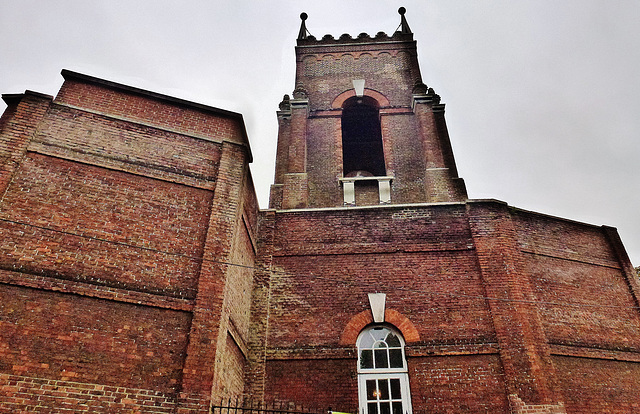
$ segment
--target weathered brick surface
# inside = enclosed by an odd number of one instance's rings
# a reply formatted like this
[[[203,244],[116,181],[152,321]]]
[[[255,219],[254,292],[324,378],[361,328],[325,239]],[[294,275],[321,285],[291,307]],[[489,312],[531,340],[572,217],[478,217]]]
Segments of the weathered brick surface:
[[[91,111],[105,114],[184,133],[207,137],[214,137],[219,143],[224,139],[245,145],[246,141],[238,114],[219,110],[212,114],[212,109],[197,104],[183,105],[175,105],[176,98],[160,96],[146,92],[142,93],[131,88],[99,80],[99,85],[87,76],[64,71],[65,81],[55,100],[59,103],[69,105]]]
[[[104,116],[55,104],[49,110],[29,147],[43,153],[157,178],[214,190],[218,164],[220,160],[220,143],[160,129],[132,122],[124,122],[109,116]]]
[[[265,392],[267,400],[286,401],[298,402],[306,406],[321,409],[331,408],[336,411],[345,412],[355,412],[358,406],[357,395],[356,360],[352,359],[296,360],[272,360],[267,363],[266,370],[269,380],[266,384]]]
[[[194,298],[200,262],[191,258],[201,255],[211,199],[211,192],[41,155],[29,153],[16,174],[0,208],[0,229],[4,241],[1,248],[4,254],[0,258],[0,266],[9,269],[150,292],[161,292],[178,297]]]
[[[551,218],[520,213],[521,248],[527,253],[527,261],[543,318],[550,343],[597,348],[638,351],[640,317],[637,310],[637,299],[633,291],[637,288],[637,280],[624,272],[625,261],[618,261],[603,228]],[[539,231],[540,223],[547,223],[549,230],[549,238],[543,238]]]
[[[387,293],[387,315],[393,312],[411,322],[417,334],[405,337],[414,409],[435,412],[594,413],[608,406],[595,402],[588,409],[568,401],[566,395],[577,392],[588,401],[590,392],[599,387],[600,379],[572,374],[605,358],[608,378],[633,369],[640,361],[637,349],[637,313],[633,285],[625,276],[610,237],[599,228],[513,209],[498,201],[480,201],[458,204],[263,212],[260,244],[262,264],[272,269],[271,278],[254,297],[254,310],[265,307],[262,317],[268,317],[262,347],[251,348],[266,359],[266,370],[254,369],[248,378],[250,389],[264,390],[264,399],[297,398],[299,403],[312,404],[317,400],[330,404],[357,402],[357,375],[343,379],[344,370],[355,370],[355,337],[371,321],[367,293],[380,292]],[[630,394],[618,393],[614,396],[604,388],[594,391],[620,402],[622,408],[610,412],[633,412]],[[341,393],[332,392],[336,378],[345,385]],[[331,398],[316,396],[316,389],[330,390]],[[585,307],[571,306],[572,300],[584,300]],[[564,361],[585,361],[565,369]],[[387,321],[399,326],[404,322],[387,317]],[[638,389],[633,380],[627,390]]]
[[[248,326],[249,316],[249,304],[251,293],[252,273],[251,269],[255,254],[250,242],[249,228],[256,228],[253,223],[244,224],[243,206],[247,199],[245,191],[249,191],[254,198],[252,184],[248,181],[247,152],[238,145],[224,142],[217,183],[211,210],[210,221],[204,247],[203,260],[199,278],[198,289],[190,334],[190,341],[183,371],[182,386],[184,391],[216,398],[222,395],[226,389],[238,389],[238,385],[226,382],[232,380],[223,376],[225,368],[224,356],[227,345],[227,336],[237,332],[236,342],[242,342]],[[247,207],[255,206],[255,201],[251,200]],[[236,282],[239,286],[231,286]]]
[[[428,357],[408,358],[411,391],[414,409],[423,409],[427,412],[436,414],[455,413],[508,413],[508,405],[504,384],[504,375],[498,355],[470,355],[466,356]]]
[[[447,205],[277,212],[264,212],[262,224],[270,235],[260,243],[272,270],[268,300],[268,331],[266,335],[266,371],[263,379],[265,399],[299,398],[298,402],[311,405],[318,401],[335,407],[357,405],[357,388],[355,340],[359,332],[347,332],[352,325],[362,328],[371,322],[367,293],[386,292],[387,322],[394,324],[405,334],[414,409],[445,412],[456,404],[445,396],[464,394],[463,403],[471,407],[469,412],[489,412],[507,407],[504,379],[496,355],[489,357],[486,353],[497,353],[496,338],[480,275],[464,204]],[[445,388],[433,390],[431,371],[451,374]],[[471,364],[462,357],[455,363],[445,355],[469,356]],[[477,373],[480,380],[475,390],[471,387]],[[354,320],[361,315],[366,319],[362,324]],[[353,338],[350,343],[340,342],[347,337]],[[262,302],[254,301],[254,310]]]
[[[640,362],[634,362],[559,356],[554,356],[554,363],[557,367],[560,384],[567,413],[623,413],[627,414],[640,412],[640,402],[637,397],[640,386]]]
[[[542,256],[528,256],[529,267],[547,338],[551,343],[575,346],[640,351],[640,317],[634,300],[619,269]]]
[[[264,399],[266,380],[266,363],[267,345],[266,340],[269,324],[269,302],[271,287],[271,274],[273,245],[272,241],[275,227],[275,211],[267,210],[260,213],[257,224],[256,241],[259,255],[256,260],[254,278],[251,295],[251,302],[250,329],[248,339],[248,356],[245,375],[245,392],[249,395],[260,400]]]
[[[386,174],[394,177],[392,184],[392,203],[428,202],[425,186],[425,175],[427,158],[428,154],[422,150],[422,141],[416,117],[411,111],[404,114],[381,115],[381,123],[386,160],[388,165]],[[436,135],[426,132],[429,141],[437,141]],[[428,160],[442,167],[441,160]]]
[[[218,362],[219,366],[215,380],[216,398],[235,397],[243,394],[245,382],[244,378],[247,367],[248,349],[248,344],[250,333],[250,319],[251,295],[253,284],[253,266],[255,262],[255,246],[254,242],[255,234],[252,227],[256,222],[250,220],[250,215],[258,210],[248,211],[247,208],[255,207],[255,199],[246,196],[250,194],[245,188],[244,207],[240,225],[236,226],[234,239],[229,261],[235,265],[227,267],[227,278],[225,282],[225,301],[223,307],[223,325],[227,329],[220,334],[224,336],[224,342]]]
[[[50,104],[51,97],[31,92],[14,96],[7,100],[8,106],[0,121],[0,132],[2,136],[0,140],[0,191],[4,192],[13,176],[26,152],[28,144],[40,123]]]
[[[278,212],[276,233],[273,241],[274,255],[339,254],[349,252],[364,253],[404,251],[408,252],[449,251],[469,250],[473,247],[464,205],[460,204],[429,206],[405,206],[364,209],[334,209],[330,210]]]
[[[477,272],[474,256],[466,252],[408,253],[348,254],[339,255],[288,257],[279,257],[274,260],[272,287],[271,312],[272,321],[269,342],[273,347],[291,347],[293,338],[297,346],[336,346],[351,316],[369,308],[367,293],[382,292],[387,294],[387,307],[396,310],[412,320],[423,342],[437,344],[495,341],[488,309],[482,298],[483,290]]]
[[[105,300],[19,287],[3,285],[1,291],[0,312],[3,316],[0,325],[0,373],[78,382],[95,383],[114,386],[151,389],[170,394],[177,392],[186,346],[190,317],[186,312],[139,306]]]
[[[550,352],[540,316],[534,303],[533,290],[525,270],[524,260],[517,241],[516,227],[506,204],[495,202],[480,202],[467,203],[468,215],[478,261],[500,348],[500,353],[506,380],[506,387],[509,394],[515,394],[529,404],[555,404],[559,397],[554,386],[554,368],[550,358]]]
[[[593,226],[567,220],[558,219],[540,214],[532,213],[520,210],[513,210],[515,222],[518,229],[518,241],[522,250],[531,254],[546,255],[565,259],[616,267],[620,266],[612,250],[610,243],[603,232],[601,227]]]
[[[518,396],[514,394],[509,394],[509,401],[512,414],[564,414],[567,412],[565,408],[564,403],[554,404],[540,404],[542,405],[528,404],[524,403]]]
[[[637,296],[638,280],[624,268],[629,266],[628,257],[620,255],[611,234],[613,230],[521,211],[514,211],[518,229],[518,240],[523,253],[546,336],[550,344],[557,375],[558,389],[562,395],[568,413],[629,413],[638,411],[638,405],[633,395],[640,385],[635,378],[640,362],[640,316]],[[545,411],[515,411],[517,412],[545,412]]]
[[[415,44],[411,42],[390,42],[386,44],[345,45],[334,47],[309,41],[309,45],[314,45],[314,48],[298,48],[298,84],[302,84],[305,90],[309,91],[310,110],[328,109],[336,97],[343,92],[353,88],[353,73],[366,80],[365,87],[384,94],[392,106],[409,106],[411,102],[411,91],[416,81],[421,78],[416,57]]]
[[[312,118],[308,120],[308,136],[322,137],[322,139],[309,139],[307,146],[307,170],[310,177],[309,186],[310,207],[325,206],[329,205],[338,206],[343,204],[342,188],[337,178],[342,176],[342,164],[336,160],[342,160],[342,153],[340,117],[330,117],[328,118]]]
[[[207,413],[215,373],[219,373],[220,394],[237,395],[243,392],[249,330],[249,314],[258,206],[247,165],[251,157],[240,115],[64,71],[66,81],[56,101],[33,93],[8,98],[12,105],[1,121],[0,151],[3,183],[8,185],[0,206],[0,371],[9,383],[0,393],[0,408],[15,412],[146,412]]]
[[[11,375],[0,374],[0,391],[4,398],[0,408],[0,412],[9,414],[34,412],[55,414],[60,413],[142,413],[157,414],[168,413],[200,414],[207,413],[207,408],[191,397],[178,399],[184,403],[176,410],[176,398],[158,391],[100,384],[94,384]]]

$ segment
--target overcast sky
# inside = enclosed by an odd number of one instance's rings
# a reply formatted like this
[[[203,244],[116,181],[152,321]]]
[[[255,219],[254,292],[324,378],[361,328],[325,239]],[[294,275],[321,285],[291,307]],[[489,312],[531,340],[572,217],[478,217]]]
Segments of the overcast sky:
[[[297,1],[113,1],[22,1],[0,1],[0,93],[19,93],[27,89],[55,95],[62,82],[60,72],[63,68],[233,111],[244,116],[254,156],[252,171],[261,206],[267,208],[268,190],[273,174],[277,130],[275,112],[283,95],[294,90],[294,48],[302,11],[309,13],[307,28],[318,38],[326,34],[392,33],[399,24],[398,6],[406,6],[408,21],[417,41],[423,81],[441,95],[460,176],[465,179],[470,198],[495,198],[520,208],[599,225],[604,224],[617,227],[634,265],[640,265],[640,176],[637,167],[640,150],[640,1],[546,0],[513,0]]]

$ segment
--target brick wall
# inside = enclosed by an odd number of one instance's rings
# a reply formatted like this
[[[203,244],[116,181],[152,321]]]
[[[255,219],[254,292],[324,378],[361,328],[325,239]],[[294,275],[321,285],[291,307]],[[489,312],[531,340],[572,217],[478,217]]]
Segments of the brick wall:
[[[11,109],[3,116],[0,149],[5,193],[0,206],[0,373],[3,381],[0,404],[13,412],[23,410],[86,412],[207,412],[215,372],[221,372],[226,395],[237,395],[243,391],[257,216],[257,203],[247,164],[251,157],[240,115],[65,71],[66,82],[56,100],[32,93],[9,98]],[[227,266],[231,262],[245,266]]]
[[[265,399],[293,399],[297,402],[311,405],[319,401],[331,407],[357,405],[357,388],[355,335],[347,331],[359,315],[369,313],[368,293],[382,292],[387,294],[388,319],[404,330],[404,319],[413,327],[405,330],[414,410],[451,410],[453,402],[444,402],[446,395],[461,394],[471,413],[507,407],[505,387],[497,353],[496,338],[475,255],[464,204],[451,205],[322,210],[298,212],[273,212],[273,228],[266,227],[261,251],[273,254],[262,258],[270,263],[271,273],[269,302],[254,302],[268,307],[268,331],[266,335],[266,371],[263,375]],[[434,372],[451,373],[448,381],[437,390],[433,386]],[[475,391],[472,387],[475,374],[481,372],[481,385]],[[349,343],[343,342],[344,337],[353,337]],[[389,312],[398,316],[396,321]]]
[[[528,268],[539,304],[547,337],[551,343],[571,346],[640,351],[640,314],[637,309],[637,303],[626,277],[602,228],[521,212],[518,215],[519,236],[521,248],[526,254]]]
[[[237,114],[191,103],[187,105],[175,105],[184,102],[176,99],[97,79],[63,70],[65,81],[55,100],[61,104],[68,105],[89,111],[129,120],[191,135],[206,137],[214,137],[218,140],[225,139],[242,144],[246,143],[241,122]]]
[[[341,93],[353,88],[352,79],[366,79],[365,87],[384,93],[392,106],[410,105],[412,87],[420,77],[415,56],[415,44],[411,42],[395,42],[395,43],[361,46],[346,45],[341,48],[335,48],[318,44],[313,48],[298,49],[299,70],[298,81],[310,94],[310,107],[312,111],[329,108],[334,99]]]
[[[211,200],[210,191],[193,188],[29,152],[16,173],[0,207],[0,229],[3,240],[0,267],[7,269],[153,293],[161,293],[176,297],[194,298],[199,262],[190,258],[201,255]]]
[[[637,397],[637,391],[640,387],[640,361],[618,361],[611,359],[587,358],[564,356],[554,356],[554,362],[558,370],[560,383],[567,413],[633,413],[640,412],[640,403]]]
[[[635,378],[640,362],[640,313],[638,309],[638,280],[631,270],[626,254],[620,253],[615,229],[593,226],[522,211],[514,211],[517,220],[519,244],[525,255],[527,269],[530,276],[558,377],[558,388],[562,395],[568,413],[597,412],[627,413],[638,411],[638,405],[633,395],[640,385]]]
[[[450,344],[454,343],[495,342],[490,315],[482,297],[483,290],[478,278],[474,255],[467,252],[393,253],[377,253],[361,254],[345,252],[341,254],[313,255],[290,257],[276,257],[274,261],[272,285],[270,346],[287,348],[305,346],[337,346],[343,330],[354,315],[369,309],[367,293],[382,292],[387,294],[387,307],[402,313],[414,323],[423,342],[427,344]]]
[[[504,385],[504,375],[498,355],[442,356],[409,358],[409,373],[413,407],[420,409],[424,408],[426,412],[435,414],[454,413],[505,413],[509,411]]]
[[[178,388],[185,351],[190,320],[190,315],[186,312],[144,306],[76,295],[15,286],[5,286],[1,289],[0,311],[3,316],[0,326],[0,373],[75,382],[96,383],[113,386],[156,390],[170,395],[175,394]]]
[[[265,396],[267,400],[291,402],[292,401],[312,408],[325,410],[329,408],[342,412],[356,412],[358,404],[357,393],[356,361],[353,357],[349,359],[294,360],[271,360],[267,363],[266,370],[269,380],[266,384]]]
[[[49,110],[42,124],[30,144],[29,148],[38,152],[137,174],[209,189],[214,188],[220,156],[220,143],[131,122],[124,122],[113,117],[87,112],[55,103]]]
[[[459,204],[262,212],[260,252],[262,265],[271,270],[270,280],[261,286],[253,306],[267,321],[267,326],[261,325],[265,371],[253,370],[249,387],[263,391],[265,399],[296,398],[298,403],[346,404],[357,399],[355,333],[371,322],[367,293],[380,292],[387,294],[387,311],[399,316],[398,327],[409,321],[414,330],[401,328],[405,335],[413,409],[434,412],[516,412],[520,413],[607,412],[632,412],[631,390],[637,389],[634,381],[615,394],[601,381],[633,372],[638,363],[636,291],[612,231],[515,209],[497,201],[472,201]],[[576,391],[588,402],[591,391],[599,402],[579,403]],[[605,404],[605,395],[623,408],[613,410],[614,403]],[[317,389],[328,390],[331,398],[315,394]],[[343,392],[334,392],[335,382],[343,382]],[[575,300],[589,306],[568,306]],[[583,373],[594,365],[594,375]]]
[[[309,186],[310,207],[315,207],[331,205],[342,205],[343,201],[342,190],[338,178],[343,176],[342,165],[342,151],[340,121],[339,117],[331,118],[313,118],[308,120],[308,134],[312,137],[322,137],[322,139],[309,139],[307,150],[307,170],[310,177]]]
[[[44,379],[14,375],[0,374],[0,390],[4,396],[0,412],[10,414],[26,412],[60,413],[64,412],[75,413],[161,413],[174,413],[176,408],[175,399],[160,392],[142,389],[58,380]]]

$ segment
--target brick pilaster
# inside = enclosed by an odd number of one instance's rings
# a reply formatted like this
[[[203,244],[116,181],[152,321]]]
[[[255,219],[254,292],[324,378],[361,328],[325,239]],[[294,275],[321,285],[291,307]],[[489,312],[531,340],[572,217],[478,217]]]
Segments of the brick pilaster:
[[[545,336],[528,275],[525,271],[524,260],[516,239],[516,230],[507,205],[496,201],[468,202],[467,211],[472,237],[477,254],[479,267],[500,349],[500,357],[504,369],[507,392],[518,396],[527,404],[558,404],[558,394],[554,388],[554,369],[550,356],[550,350]]]
[[[431,96],[425,95],[414,96],[413,108],[418,122],[418,128],[425,157],[426,170],[425,175],[425,187],[427,201],[433,202],[464,201],[467,197],[464,181],[457,176],[457,170],[444,117],[444,105],[434,104]]]
[[[259,402],[264,398],[265,386],[267,335],[270,319],[269,319],[271,279],[271,273],[273,257],[276,212],[273,210],[261,211],[259,219],[259,233],[258,246],[259,254],[257,262],[258,269],[254,276],[254,284],[252,294],[251,327],[249,342],[249,363],[245,378],[246,387],[244,392]]]
[[[292,101],[289,143],[287,158],[287,170],[284,176],[282,202],[282,208],[286,209],[293,208],[303,208],[308,206],[308,178],[306,173],[307,153],[307,127],[308,103],[305,99],[299,101]]]
[[[241,219],[242,188],[247,168],[246,164],[247,156],[244,148],[226,141],[223,145],[217,182],[211,209],[211,214],[204,249],[202,266],[198,283],[198,288],[183,373],[180,405],[189,395],[198,394],[209,400],[214,380],[217,363],[221,360],[224,350],[224,340],[227,336],[219,334],[226,329],[228,318],[223,309],[225,285],[229,268],[230,257],[236,228]]]

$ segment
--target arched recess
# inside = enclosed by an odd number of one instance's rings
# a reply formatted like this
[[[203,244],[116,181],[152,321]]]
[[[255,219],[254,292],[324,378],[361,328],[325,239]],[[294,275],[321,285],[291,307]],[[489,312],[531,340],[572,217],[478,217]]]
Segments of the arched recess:
[[[364,91],[364,96],[374,99],[378,108],[390,106],[390,103],[386,96],[381,93],[371,89],[365,88]],[[336,97],[332,103],[331,107],[334,109],[338,109],[343,108],[345,101],[348,99],[356,96],[355,90],[353,88],[342,93]]]
[[[357,314],[351,318],[345,327],[341,335],[339,345],[347,345],[354,346],[359,335],[366,326],[374,323],[373,317],[370,309]],[[411,343],[420,341],[420,336],[414,324],[406,317],[399,312],[393,309],[385,309],[385,322],[392,325],[398,329],[402,334],[406,343]]]

